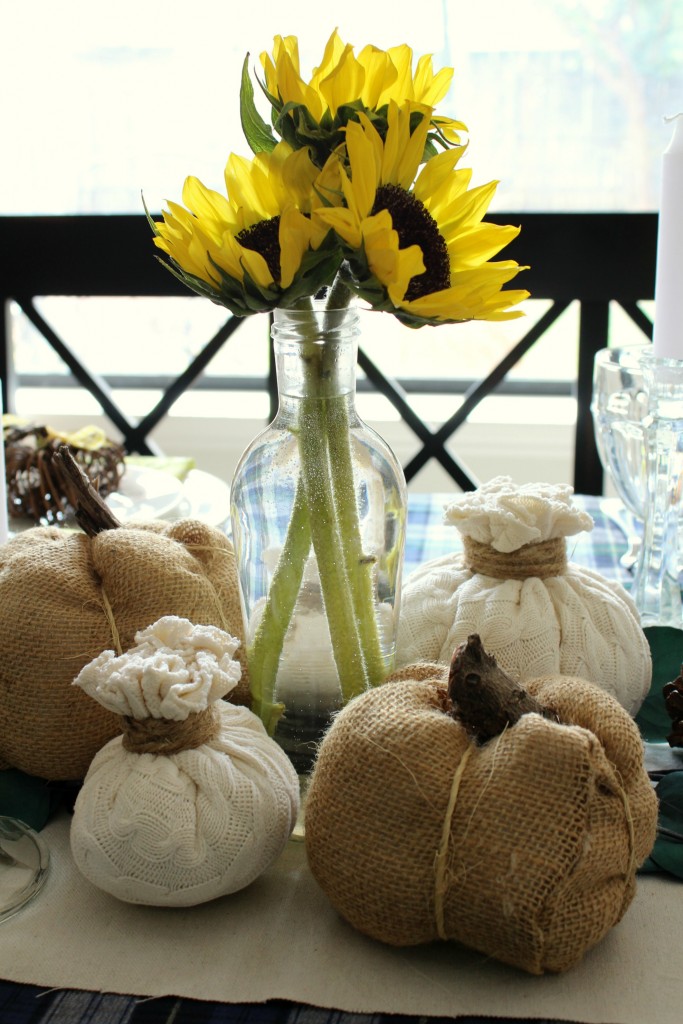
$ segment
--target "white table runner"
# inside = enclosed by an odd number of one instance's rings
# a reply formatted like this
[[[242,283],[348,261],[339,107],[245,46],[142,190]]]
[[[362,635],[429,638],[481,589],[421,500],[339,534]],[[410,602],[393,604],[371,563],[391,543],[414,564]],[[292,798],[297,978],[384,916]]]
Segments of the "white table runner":
[[[654,875],[641,878],[637,896],[625,918],[578,967],[562,976],[532,977],[449,943],[401,950],[383,946],[353,931],[334,912],[308,870],[303,844],[290,842],[282,858],[247,890],[195,908],[180,910],[129,906],[99,891],[79,875],[71,858],[68,840],[69,819],[64,815],[43,831],[53,856],[49,877],[41,893],[15,917],[0,925],[0,977],[42,986],[153,996],[169,995],[226,1002],[261,1002],[275,997],[353,1012],[380,1012],[441,1016],[473,1015],[556,1018],[600,1024],[640,1024],[651,1019],[660,1024],[680,1024],[683,1004],[683,884]]]

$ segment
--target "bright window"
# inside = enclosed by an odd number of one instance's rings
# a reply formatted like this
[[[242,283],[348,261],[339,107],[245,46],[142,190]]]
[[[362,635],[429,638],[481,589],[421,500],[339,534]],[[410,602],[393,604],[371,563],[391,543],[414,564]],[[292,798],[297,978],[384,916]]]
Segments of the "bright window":
[[[476,181],[502,180],[494,208],[502,210],[656,210],[661,155],[671,133],[662,118],[683,109],[683,5],[677,0],[483,0],[420,0],[418,18],[413,5],[384,5],[348,0],[327,21],[312,12],[310,0],[239,5],[217,0],[181,6],[162,0],[125,0],[103,7],[88,0],[37,1],[13,6],[0,42],[0,87],[3,98],[4,157],[0,164],[0,213],[139,212],[141,189],[154,210],[166,199],[179,197],[183,178],[191,172],[219,189],[228,151],[247,152],[239,123],[238,90],[242,61],[249,50],[255,63],[277,33],[299,35],[303,65],[309,69],[319,60],[327,36],[336,23],[343,38],[359,46],[371,41],[382,47],[408,41],[416,53],[432,52],[437,66],[455,66],[454,86],[441,109],[466,122],[471,134],[469,156]]]
[[[223,166],[230,150],[248,154],[239,121],[238,92],[242,62],[248,50],[254,66],[276,33],[299,35],[303,68],[312,69],[335,22],[343,38],[359,47],[369,40],[383,47],[408,41],[416,53],[433,52],[435,66],[455,66],[454,86],[439,110],[464,120],[470,131],[469,161],[474,183],[501,180],[492,210],[519,212],[522,225],[524,211],[644,211],[657,209],[661,156],[671,133],[663,118],[683,108],[683,4],[678,0],[483,0],[419,0],[419,18],[414,5],[376,5],[363,0],[347,0],[326,22],[307,0],[234,5],[226,0],[203,0],[182,7],[163,0],[120,0],[106,7],[84,0],[13,5],[9,30],[0,38],[0,87],[3,97],[4,156],[0,163],[0,214],[142,213],[141,191],[155,213],[168,199],[179,200],[185,175],[194,173],[208,185],[221,190]],[[221,321],[221,310],[189,299],[160,303],[45,298],[40,310],[78,350],[91,370],[106,375],[178,373]],[[391,318],[374,316],[363,341],[384,371],[400,377],[476,377],[484,374],[542,314],[546,304],[530,301],[525,321],[420,332],[420,342]],[[576,364],[576,312],[572,307],[513,372],[510,378],[573,380]],[[209,366],[208,375],[264,374],[266,353],[261,322],[230,342]],[[17,372],[61,373],[64,369],[22,317],[14,316]],[[124,399],[131,413],[141,394]],[[149,341],[143,349],[134,341],[144,331]]]

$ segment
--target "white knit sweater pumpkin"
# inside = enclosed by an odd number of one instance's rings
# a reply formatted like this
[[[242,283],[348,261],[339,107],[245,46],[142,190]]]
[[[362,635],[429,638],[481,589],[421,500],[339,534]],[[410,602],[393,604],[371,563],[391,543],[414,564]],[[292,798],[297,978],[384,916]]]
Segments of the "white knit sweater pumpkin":
[[[71,849],[78,868],[94,885],[126,902],[186,907],[241,889],[263,872],[281,853],[296,821],[299,803],[298,778],[289,760],[250,710],[221,700],[240,680],[240,666],[232,657],[240,642],[216,627],[192,625],[188,620],[169,615],[136,635],[137,645],[119,657],[109,650],[84,667],[74,683],[106,707],[136,722],[184,722],[213,705],[213,735],[201,744],[169,754],[126,749],[123,736],[113,739],[95,756],[75,804],[71,830]]]
[[[504,669],[521,681],[553,674],[580,677],[600,686],[634,716],[648,691],[651,680],[651,657],[635,604],[624,589],[595,571],[569,563],[558,575],[512,579],[472,571],[464,554],[457,552],[426,563],[412,573],[404,586],[398,636],[397,666],[423,661],[449,663],[456,647],[474,632],[479,634],[485,647]],[[537,484],[517,486],[507,477],[498,477],[475,491],[459,495],[445,510],[445,521],[453,524],[466,539],[492,549],[494,560],[508,554],[511,566],[522,549],[534,553],[530,546],[593,529],[591,517],[571,505],[572,488],[562,485]]]

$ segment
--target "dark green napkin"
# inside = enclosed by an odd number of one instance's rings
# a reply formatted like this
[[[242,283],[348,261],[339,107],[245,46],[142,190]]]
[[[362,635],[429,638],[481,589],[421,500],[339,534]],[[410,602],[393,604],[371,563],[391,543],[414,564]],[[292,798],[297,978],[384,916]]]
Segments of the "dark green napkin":
[[[678,769],[662,777],[656,786],[656,792],[659,800],[658,833],[653,851],[640,869],[641,873],[651,873],[663,871],[683,880],[683,769]]]
[[[53,811],[59,807],[72,807],[81,784],[76,782],[51,782],[25,774],[17,769],[11,768],[0,772],[0,815],[19,819],[36,831],[40,831],[47,823]]]
[[[16,769],[0,770],[0,814],[19,819],[37,831],[43,828],[47,821],[51,810],[51,796],[48,782],[30,776]]]
[[[640,869],[641,873],[666,872],[683,880],[683,748],[670,748],[665,738],[671,732],[672,722],[667,712],[662,691],[664,684],[673,680],[680,674],[683,663],[683,630],[667,627],[653,626],[644,629],[649,642],[653,664],[653,678],[650,690],[636,718],[637,723],[645,741],[645,763],[651,778],[656,784],[655,789],[659,802],[658,835],[651,855]]]

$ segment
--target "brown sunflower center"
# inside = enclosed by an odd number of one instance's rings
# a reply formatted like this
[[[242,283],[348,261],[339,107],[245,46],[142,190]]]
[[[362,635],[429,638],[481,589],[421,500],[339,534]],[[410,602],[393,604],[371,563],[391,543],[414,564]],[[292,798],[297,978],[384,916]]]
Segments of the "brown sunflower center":
[[[258,252],[264,259],[275,282],[279,283],[281,275],[281,268],[280,264],[281,252],[279,240],[279,229],[280,217],[276,216],[267,220],[261,221],[241,231],[235,236],[237,242],[245,248]]]
[[[421,248],[426,269],[423,273],[412,278],[405,297],[409,302],[427,294],[448,288],[450,284],[450,267],[447,246],[435,220],[420,200],[411,193],[396,185],[388,184],[378,187],[372,211],[373,215],[384,209],[391,214],[393,225],[398,234],[401,249],[416,244]]]

